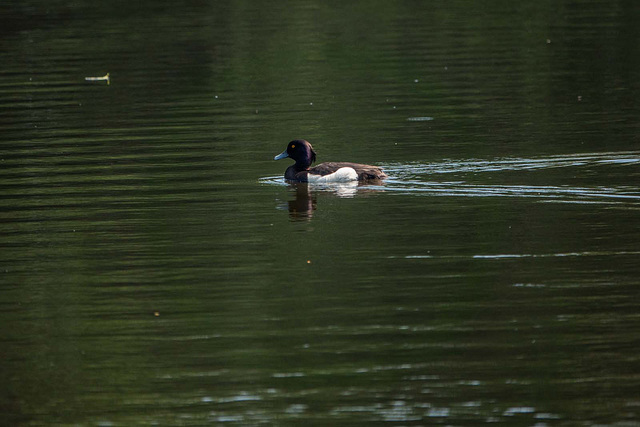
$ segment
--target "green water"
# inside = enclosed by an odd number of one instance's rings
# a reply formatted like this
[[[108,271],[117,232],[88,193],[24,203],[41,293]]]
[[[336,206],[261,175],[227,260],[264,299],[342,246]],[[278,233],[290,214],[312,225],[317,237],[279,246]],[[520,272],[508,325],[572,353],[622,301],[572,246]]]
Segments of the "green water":
[[[0,423],[4,425],[349,425],[476,425],[489,422],[511,425],[580,425],[640,423],[640,121],[640,13],[633,1],[444,2],[380,1],[69,2],[7,1],[0,8]],[[391,177],[382,185],[312,187],[284,183],[282,176],[290,160],[271,160],[295,137],[311,140],[321,161],[352,161],[380,165]],[[110,81],[85,81],[109,73]]]

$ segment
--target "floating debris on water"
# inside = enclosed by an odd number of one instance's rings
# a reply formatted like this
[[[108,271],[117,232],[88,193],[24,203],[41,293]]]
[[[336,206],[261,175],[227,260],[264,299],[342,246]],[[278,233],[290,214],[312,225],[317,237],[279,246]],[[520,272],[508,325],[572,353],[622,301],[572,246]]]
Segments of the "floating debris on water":
[[[430,121],[435,119],[433,117],[425,116],[423,117],[411,117],[407,118],[407,121]]]
[[[99,77],[85,77],[85,81],[106,81],[109,86],[110,82],[110,75],[108,72],[106,75]]]

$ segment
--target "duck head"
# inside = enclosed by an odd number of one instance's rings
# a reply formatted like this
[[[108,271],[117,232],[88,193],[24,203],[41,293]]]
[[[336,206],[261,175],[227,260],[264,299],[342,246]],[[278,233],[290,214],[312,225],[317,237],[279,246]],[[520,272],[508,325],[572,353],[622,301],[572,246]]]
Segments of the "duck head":
[[[296,169],[308,169],[311,164],[316,161],[316,154],[309,142],[305,140],[292,140],[287,146],[286,150],[274,157],[274,160],[278,160],[289,157],[296,161]]]

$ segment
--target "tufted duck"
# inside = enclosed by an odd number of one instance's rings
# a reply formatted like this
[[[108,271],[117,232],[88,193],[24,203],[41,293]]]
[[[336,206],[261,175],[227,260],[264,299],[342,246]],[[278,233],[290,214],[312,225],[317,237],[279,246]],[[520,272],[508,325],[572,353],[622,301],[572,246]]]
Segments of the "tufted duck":
[[[274,160],[290,157],[297,163],[287,168],[285,175],[286,180],[302,182],[319,183],[341,182],[361,180],[379,180],[388,177],[379,167],[361,164],[345,162],[332,162],[322,163],[312,168],[309,167],[316,159],[316,154],[308,141],[304,140],[293,140],[288,144],[287,149],[280,154],[274,157]]]

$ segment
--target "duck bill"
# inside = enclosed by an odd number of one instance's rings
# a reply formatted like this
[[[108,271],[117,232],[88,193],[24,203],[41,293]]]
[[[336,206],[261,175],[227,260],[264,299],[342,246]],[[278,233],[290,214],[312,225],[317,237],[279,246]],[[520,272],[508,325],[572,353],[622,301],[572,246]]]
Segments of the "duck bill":
[[[278,160],[289,157],[289,156],[286,150],[274,157],[274,160]]]

